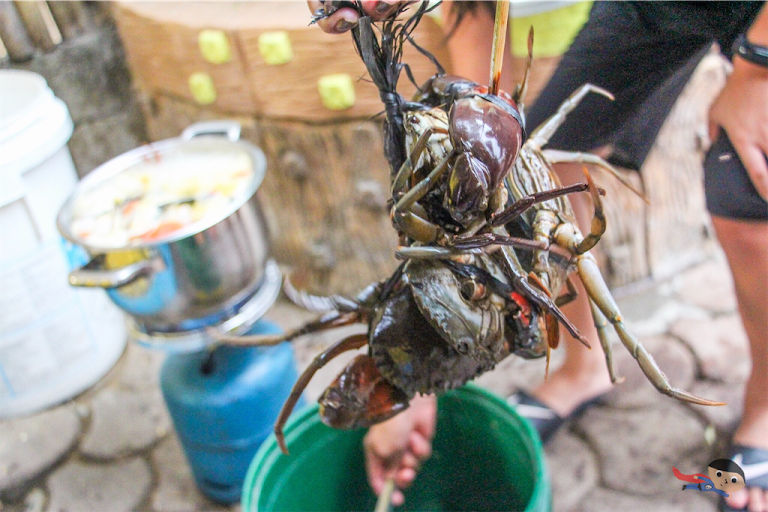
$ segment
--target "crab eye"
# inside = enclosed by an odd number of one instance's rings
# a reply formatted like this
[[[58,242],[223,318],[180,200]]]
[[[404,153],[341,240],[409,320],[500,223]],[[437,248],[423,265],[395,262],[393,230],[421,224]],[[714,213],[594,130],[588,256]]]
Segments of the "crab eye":
[[[721,471],[717,471],[716,474],[717,477],[721,477],[722,476],[722,472]]]
[[[478,300],[484,298],[486,295],[486,287],[483,285],[472,280],[467,280],[462,283],[460,290],[461,297],[465,300],[469,302]]]
[[[737,483],[738,482],[738,478],[734,476],[734,477],[731,478],[731,482],[733,483]]]

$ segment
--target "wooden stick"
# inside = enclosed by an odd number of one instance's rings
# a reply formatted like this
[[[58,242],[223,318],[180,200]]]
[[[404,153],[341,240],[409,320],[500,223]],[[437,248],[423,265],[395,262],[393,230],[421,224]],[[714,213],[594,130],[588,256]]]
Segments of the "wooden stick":
[[[394,478],[389,478],[385,483],[379,496],[375,507],[374,512],[390,512],[392,509],[391,502],[393,494],[395,489],[395,485]]]
[[[40,48],[47,52],[52,50],[58,44],[63,40],[46,3],[39,1],[15,1],[14,3],[27,29],[29,35],[38,48]]]
[[[34,55],[36,50],[34,44],[29,35],[18,11],[13,3],[9,2],[0,2],[0,38],[2,38],[4,45],[11,60],[15,62],[21,62],[29,59]]]
[[[498,0],[496,6],[496,12],[492,52],[492,58],[490,80],[489,90],[490,94],[497,95],[499,90],[499,85],[503,62],[503,58],[507,33],[507,28],[509,13],[509,0]]]

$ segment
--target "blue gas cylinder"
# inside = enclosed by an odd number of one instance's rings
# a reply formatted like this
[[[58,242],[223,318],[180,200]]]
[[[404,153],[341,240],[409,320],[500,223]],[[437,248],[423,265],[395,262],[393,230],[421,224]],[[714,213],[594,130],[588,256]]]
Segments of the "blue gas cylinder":
[[[293,351],[289,342],[272,347],[242,347],[220,346],[211,351],[168,355],[161,370],[161,386],[165,401],[199,489],[208,497],[218,502],[231,503],[239,500],[245,475],[252,459],[261,444],[272,431],[276,419],[297,378]],[[260,319],[247,334],[278,334],[283,331],[275,324]],[[302,399],[296,409],[305,404]]]

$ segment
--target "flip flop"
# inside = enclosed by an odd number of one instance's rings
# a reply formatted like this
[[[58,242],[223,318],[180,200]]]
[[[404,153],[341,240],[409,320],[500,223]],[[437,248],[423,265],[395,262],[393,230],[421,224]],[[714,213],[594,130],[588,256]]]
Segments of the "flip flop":
[[[734,444],[731,448],[729,458],[741,467],[744,472],[746,485],[749,488],[757,487],[768,491],[768,450],[738,444]],[[727,505],[724,499],[720,498],[720,512],[737,512],[749,510],[747,508],[735,509]]]
[[[547,443],[558,430],[562,427],[564,423],[579,416],[590,407],[599,403],[602,399],[604,395],[600,395],[579,405],[566,417],[561,416],[548,406],[533,396],[521,390],[507,398],[507,403],[516,409],[517,413],[527,419],[538,433],[541,439],[543,444]]]

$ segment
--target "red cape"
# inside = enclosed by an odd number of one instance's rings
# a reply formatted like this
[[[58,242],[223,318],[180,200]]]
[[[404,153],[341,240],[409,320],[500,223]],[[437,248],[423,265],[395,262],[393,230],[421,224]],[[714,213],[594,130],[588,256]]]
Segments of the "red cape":
[[[703,479],[708,479],[710,478],[706,475],[700,473],[688,475],[684,474],[677,469],[673,467],[673,472],[676,478],[680,480],[689,482],[694,483],[701,483]]]

